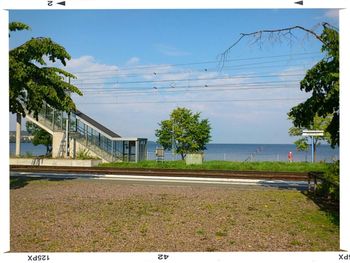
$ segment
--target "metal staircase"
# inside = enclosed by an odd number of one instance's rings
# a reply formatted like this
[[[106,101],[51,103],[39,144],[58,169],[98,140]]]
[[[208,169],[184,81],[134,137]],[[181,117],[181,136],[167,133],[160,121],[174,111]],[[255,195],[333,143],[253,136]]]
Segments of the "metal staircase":
[[[64,157],[67,143],[69,147],[73,147],[72,145],[69,145],[70,139],[74,139],[73,143],[75,149],[76,142],[95,155],[105,161],[109,162],[132,161],[137,161],[145,159],[147,139],[143,138],[123,138],[88,116],[79,111],[73,112],[69,114],[54,109],[50,106],[45,104],[36,119],[33,115],[27,113],[27,119],[53,135],[58,132],[64,134],[60,142],[57,142],[56,146],[55,157]],[[66,133],[66,123],[69,123],[68,139]],[[141,155],[139,149],[143,149]],[[138,148],[140,144],[143,148]]]
[[[70,132],[70,136],[89,150],[101,158],[109,162],[114,162],[123,161],[123,156],[121,153],[116,155],[114,155],[108,152],[103,149],[98,145],[86,140],[86,137],[77,132]]]
[[[65,130],[65,125],[62,124],[63,120],[63,118],[60,119],[61,126],[52,118],[47,118],[47,116],[41,112],[40,112],[37,119],[31,114],[26,113],[26,118],[30,121],[37,125],[52,135],[56,132],[60,132],[64,133],[64,136],[61,141],[59,146],[58,157],[64,158],[65,154],[67,141]]]
[[[65,131],[65,126],[66,120],[61,112],[57,112],[47,108],[43,108],[43,110],[39,112],[37,120],[32,114],[27,114],[27,119],[39,126],[51,134],[55,132],[64,132],[64,137],[61,142],[59,148],[59,157],[64,157],[65,153],[65,150],[67,142],[67,137]],[[114,155],[106,151],[97,145],[85,139],[86,138],[76,131],[69,131],[69,137],[76,139],[79,143],[99,157],[109,162],[123,161],[123,157],[122,153]]]

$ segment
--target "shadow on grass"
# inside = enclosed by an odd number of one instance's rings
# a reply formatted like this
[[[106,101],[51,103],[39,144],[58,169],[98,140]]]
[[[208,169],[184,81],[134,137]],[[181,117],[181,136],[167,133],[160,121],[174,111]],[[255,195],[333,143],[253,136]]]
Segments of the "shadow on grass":
[[[31,181],[43,180],[50,181],[61,181],[77,179],[75,178],[48,178],[40,177],[42,178],[36,177],[17,176],[11,176],[10,181],[10,189],[17,189],[25,187]]]
[[[273,189],[286,190],[295,190],[302,191],[307,189],[307,185],[292,183],[273,183],[259,182],[257,185],[264,187]]]
[[[307,190],[308,185],[289,185],[287,184],[273,185],[266,183],[260,183],[259,186],[269,187],[282,190],[290,189],[294,189],[299,191],[309,199],[313,201],[320,209],[321,211],[325,212],[327,216],[333,224],[339,226],[339,201],[336,201],[325,197],[319,194]]]
[[[321,210],[325,212],[330,219],[332,223],[338,226],[339,226],[339,201],[334,201],[309,191],[302,191],[302,195],[303,194],[314,202],[320,209]]]
[[[24,187],[28,184],[29,181],[40,180],[40,178],[34,178],[22,177],[18,176],[20,177],[11,177],[10,180],[10,189],[18,189]]]

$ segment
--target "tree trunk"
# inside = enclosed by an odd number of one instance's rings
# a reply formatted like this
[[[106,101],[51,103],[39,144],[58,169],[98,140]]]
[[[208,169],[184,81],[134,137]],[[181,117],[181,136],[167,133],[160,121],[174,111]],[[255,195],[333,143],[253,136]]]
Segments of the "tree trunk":
[[[186,154],[182,153],[181,152],[181,156],[182,160],[185,160]]]

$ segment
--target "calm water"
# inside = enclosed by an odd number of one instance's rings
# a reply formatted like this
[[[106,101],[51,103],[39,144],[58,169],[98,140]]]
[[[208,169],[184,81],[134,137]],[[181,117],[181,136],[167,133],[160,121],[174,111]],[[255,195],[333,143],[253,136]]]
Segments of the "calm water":
[[[311,161],[311,149],[307,152],[298,152],[294,144],[208,144],[204,154],[205,160],[216,160],[239,161],[251,160],[254,161],[288,161],[288,152],[292,151],[294,161]],[[332,149],[329,145],[319,145],[316,154],[317,161],[321,161],[331,162],[339,159],[339,148]],[[155,159],[155,154],[156,144],[151,141],[148,145],[148,159]],[[165,152],[165,160],[172,160],[173,156],[171,152]],[[175,159],[180,159],[180,157],[176,155]]]
[[[216,160],[239,161],[251,160],[256,161],[288,161],[288,152],[292,150],[294,161],[311,161],[311,149],[307,152],[298,152],[294,144],[208,144],[205,153],[205,160]],[[339,148],[332,149],[329,145],[320,145],[317,149],[317,161],[323,161],[330,162],[335,159],[335,160],[339,159]],[[22,154],[30,153],[35,156],[38,155],[42,155],[46,153],[46,147],[41,145],[35,146],[30,143],[21,143],[21,150]],[[153,160],[155,159],[155,155],[156,143],[152,142],[148,142],[148,159]],[[173,157],[172,153],[169,151],[165,153],[165,160],[180,159],[180,156]],[[10,143],[10,154],[15,154],[15,143]]]
[[[44,155],[46,152],[46,146],[41,145],[35,146],[31,143],[21,143],[21,154],[23,155],[30,154],[36,156],[40,155]],[[10,143],[10,155],[14,155],[15,153],[15,143]]]

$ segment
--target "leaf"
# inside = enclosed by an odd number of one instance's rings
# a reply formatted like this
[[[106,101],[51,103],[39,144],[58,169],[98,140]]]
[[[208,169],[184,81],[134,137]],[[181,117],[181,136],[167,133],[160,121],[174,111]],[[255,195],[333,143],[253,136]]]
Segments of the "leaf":
[[[30,30],[30,27],[27,25],[23,23],[19,22],[12,22],[10,23],[9,24],[9,29],[11,32],[15,31],[26,30]]]

